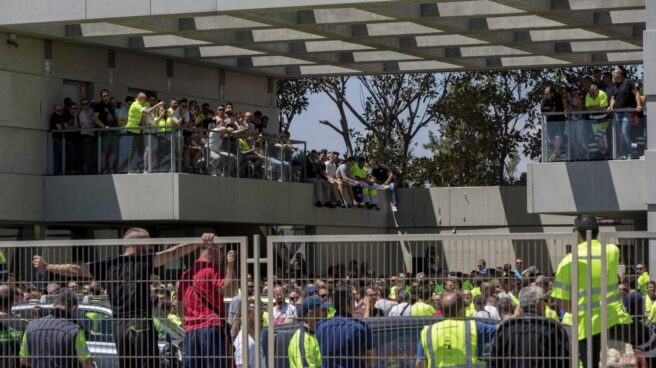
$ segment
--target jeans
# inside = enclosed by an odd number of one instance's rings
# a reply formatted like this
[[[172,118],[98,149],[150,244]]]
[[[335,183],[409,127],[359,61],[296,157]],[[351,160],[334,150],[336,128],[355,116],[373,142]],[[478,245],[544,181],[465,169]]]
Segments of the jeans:
[[[224,333],[224,327],[206,327],[185,332],[183,347],[184,352],[183,363],[184,368],[228,368],[227,343]]]
[[[127,133],[130,138],[130,150],[128,156],[128,171],[134,171],[141,170],[143,167],[144,138],[141,134]]]
[[[619,135],[620,142],[619,143],[621,156],[627,156],[631,154],[631,112],[616,112],[614,120],[614,126],[616,130],[616,137]]]
[[[394,182],[390,182],[392,183],[389,183],[388,187],[391,194],[391,201],[392,205],[396,206],[398,205],[398,201],[396,185]]]
[[[331,185],[328,181],[316,178],[309,178],[305,181],[313,184],[314,188],[314,192],[315,198],[318,202],[325,203],[330,202],[331,198]]]

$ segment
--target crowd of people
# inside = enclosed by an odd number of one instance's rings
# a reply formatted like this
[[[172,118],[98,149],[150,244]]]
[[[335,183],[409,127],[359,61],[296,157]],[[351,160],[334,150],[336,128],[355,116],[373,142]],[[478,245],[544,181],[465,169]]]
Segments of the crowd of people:
[[[36,284],[17,283],[11,278],[0,286],[0,325],[11,326],[17,333],[2,344],[3,354],[35,363],[45,355],[66,351],[83,363],[91,357],[81,345],[84,337],[75,326],[75,294],[107,297],[112,313],[112,328],[121,367],[158,366],[157,329],[152,316],[159,315],[182,327],[185,331],[184,352],[186,367],[223,366],[226,356],[241,367],[242,335],[247,332],[249,341],[255,340],[255,325],[266,327],[300,322],[303,326],[290,342],[288,357],[293,367],[340,366],[362,366],[377,359],[371,330],[365,322],[366,318],[441,317],[423,330],[416,348],[418,367],[428,366],[436,359],[463,359],[484,360],[496,367],[516,367],[520,359],[546,359],[542,367],[569,367],[570,345],[566,330],[572,325],[571,304],[571,254],[562,259],[555,275],[544,275],[533,265],[526,266],[521,258],[500,267],[489,267],[485,259],[479,259],[470,273],[445,270],[434,247],[428,247],[414,274],[384,275],[357,259],[329,267],[325,274],[309,276],[308,264],[299,253],[294,257],[294,268],[258,285],[249,277],[246,290],[239,290],[235,262],[239,255],[214,240],[214,234],[203,234],[202,244],[181,244],[156,253],[149,245],[127,245],[121,255],[82,264],[51,264],[40,256],[34,256],[33,264],[36,270],[79,280],[49,283],[43,292],[55,298],[55,315],[34,308],[27,323],[11,317],[13,304],[41,299],[40,290]],[[626,267],[623,274],[618,274],[619,250],[615,245],[607,245],[608,275],[618,275],[616,282],[609,278],[607,298],[609,337],[638,347],[647,340],[648,328],[656,317],[656,282],[651,280],[644,264]],[[474,345],[456,339],[451,342],[457,351],[469,349],[469,357],[452,355],[444,350],[430,351],[432,347],[444,349],[442,335],[463,326],[461,321],[473,321],[468,334]],[[201,251],[198,257],[176,280],[163,280],[156,276],[156,268],[196,252]],[[580,242],[577,250],[582,260],[587,252],[582,234],[591,229],[596,240],[598,226],[593,216],[577,217],[576,229]],[[572,336],[578,337],[580,354],[584,358],[587,340],[585,298],[579,295],[578,332],[573,331]],[[48,335],[53,326],[71,332],[74,340],[62,337],[60,343],[67,344],[55,353],[53,335]],[[254,298],[256,287],[262,297],[272,293],[272,315],[268,315],[266,303],[260,304],[260,316],[254,315],[258,301]],[[600,326],[597,317],[587,317],[597,321],[592,324],[594,355],[598,354]],[[145,239],[150,236],[145,229],[133,228],[125,233],[125,239]],[[617,361],[635,361],[639,359],[632,351],[617,354]],[[247,302],[247,326],[242,326],[241,301]],[[255,344],[249,342],[249,359],[261,359],[263,354],[253,351]],[[600,283],[600,270],[592,268],[593,285]],[[600,290],[594,286],[592,303],[598,302]],[[599,252],[600,243],[593,239],[592,252]],[[452,325],[440,325],[440,321],[452,321]],[[300,340],[304,341],[304,350],[298,350]],[[599,313],[599,306],[592,306],[593,313]],[[337,336],[353,336],[343,340]]]
[[[549,86],[544,89],[544,96],[541,103],[541,111],[545,116],[544,138],[548,140],[548,152],[544,152],[545,160],[556,161],[599,160],[640,158],[644,153],[646,142],[646,127],[644,86],[640,82],[629,79],[624,69],[618,67],[610,71],[595,70],[593,76],[585,75],[580,85],[567,86],[560,90],[553,86]]]
[[[108,89],[101,89],[99,101],[85,98],[78,102],[66,97],[63,104],[55,104],[50,119],[50,127],[53,139],[53,174],[58,175],[168,172],[175,171],[230,176],[256,177],[275,176],[277,180],[291,172],[291,159],[298,149],[290,143],[288,131],[279,132],[269,126],[269,117],[258,111],[237,112],[231,102],[218,105],[215,111],[208,103],[200,104],[194,100],[173,97],[166,103],[153,92],[141,92],[135,97],[129,96],[119,101]]]

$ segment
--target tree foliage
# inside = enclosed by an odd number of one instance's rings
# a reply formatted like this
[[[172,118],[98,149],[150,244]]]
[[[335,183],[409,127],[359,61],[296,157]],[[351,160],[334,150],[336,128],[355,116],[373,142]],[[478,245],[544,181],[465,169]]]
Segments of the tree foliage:
[[[282,79],[277,81],[276,100],[276,104],[279,111],[279,119],[281,131],[288,131],[294,117],[306,110],[309,104],[308,91],[311,81],[307,79]]]

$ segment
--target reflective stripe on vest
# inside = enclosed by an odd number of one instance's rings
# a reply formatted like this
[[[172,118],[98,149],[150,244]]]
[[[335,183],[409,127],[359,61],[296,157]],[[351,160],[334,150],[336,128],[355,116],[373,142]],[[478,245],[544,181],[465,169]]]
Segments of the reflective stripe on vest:
[[[554,287],[559,289],[566,290],[571,290],[571,284],[566,284],[558,281],[554,281]],[[617,288],[618,284],[616,283],[608,283],[607,288],[607,292],[616,288]],[[596,287],[592,288],[592,294],[600,294],[601,292],[601,287]],[[586,294],[588,289],[579,289],[578,292],[581,296],[582,295]]]
[[[472,331],[471,325],[476,323],[474,321],[465,320],[464,323],[465,330],[464,339],[466,361],[464,365],[459,364],[451,365],[440,365],[455,368],[469,368],[478,366],[478,364],[474,364],[472,350]],[[428,349],[429,361],[429,368],[436,368],[436,358],[432,340],[433,328],[439,324],[439,323],[431,324],[425,331],[425,341]]]
[[[303,327],[301,327],[300,332],[299,346],[299,350],[301,358],[301,363],[303,368],[309,368],[310,366],[307,360],[305,352],[305,343],[304,345],[305,339],[305,332]]]

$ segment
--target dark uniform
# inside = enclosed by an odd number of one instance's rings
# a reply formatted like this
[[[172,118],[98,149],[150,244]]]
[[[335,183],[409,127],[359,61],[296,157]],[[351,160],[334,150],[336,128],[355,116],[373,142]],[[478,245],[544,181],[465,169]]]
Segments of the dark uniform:
[[[27,326],[27,321],[21,319],[17,317],[9,315],[0,315],[0,368],[16,368],[20,367],[19,351],[23,334]]]

